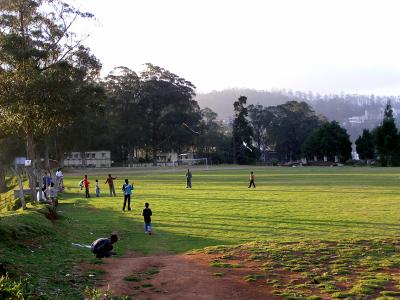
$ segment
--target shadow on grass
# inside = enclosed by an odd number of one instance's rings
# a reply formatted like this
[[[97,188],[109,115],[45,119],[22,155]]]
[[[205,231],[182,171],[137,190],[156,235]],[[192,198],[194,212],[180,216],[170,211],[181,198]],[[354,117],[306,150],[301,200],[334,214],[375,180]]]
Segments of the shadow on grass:
[[[90,211],[94,202],[90,199],[68,199],[66,203],[61,202],[58,208],[62,217],[53,224],[34,208],[21,214],[10,214],[5,218],[1,220],[1,224],[8,224],[12,227],[19,223],[22,227],[36,228],[36,231],[29,231],[18,239],[0,240],[0,262],[4,262],[18,270],[12,275],[28,278],[34,287],[54,299],[79,299],[86,285],[90,285],[89,278],[74,276],[74,265],[84,261],[91,261],[94,257],[89,249],[72,245],[72,243],[89,245],[99,237],[108,237],[111,232],[118,232],[119,240],[114,246],[117,256],[122,256],[131,251],[139,252],[143,254],[164,253],[177,253],[197,248],[201,248],[212,245],[227,244],[225,240],[171,233],[155,227],[154,232],[151,236],[144,234],[142,216],[139,216],[138,211],[128,213],[102,206],[107,205],[107,201],[103,200],[98,202],[94,211]]]
[[[363,228],[370,228],[383,227],[388,229],[399,230],[400,232],[400,224],[379,222],[354,221],[348,220],[342,220],[338,221],[334,220],[314,220],[310,219],[282,218],[258,216],[244,216],[242,215],[235,217],[228,216],[216,214],[205,214],[207,215],[193,216],[188,215],[184,218],[193,219],[199,219],[204,220],[204,218],[211,219],[220,220],[227,221],[225,220],[238,221],[243,222],[243,220],[266,223],[279,224],[313,225],[328,227],[343,227],[347,228],[352,227],[356,227],[353,225],[359,225]],[[197,222],[197,224],[212,224],[224,226],[230,223],[225,222],[218,223]],[[168,213],[168,217],[173,217],[180,218],[182,215]]]

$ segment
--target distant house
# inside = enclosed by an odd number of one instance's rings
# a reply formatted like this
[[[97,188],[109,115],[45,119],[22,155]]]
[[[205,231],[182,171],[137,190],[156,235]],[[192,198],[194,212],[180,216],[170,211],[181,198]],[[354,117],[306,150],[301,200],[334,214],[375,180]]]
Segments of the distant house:
[[[180,160],[193,159],[195,158],[193,153],[188,152],[190,153],[185,153],[179,154],[179,158]]]
[[[173,162],[177,160],[178,158],[178,154],[175,152],[163,152],[159,151],[157,154],[157,162],[167,163],[168,162]]]
[[[74,152],[67,153],[64,160],[64,166],[67,167],[80,168],[84,167],[95,168],[107,168],[111,167],[111,152],[107,150],[103,150],[101,151]]]

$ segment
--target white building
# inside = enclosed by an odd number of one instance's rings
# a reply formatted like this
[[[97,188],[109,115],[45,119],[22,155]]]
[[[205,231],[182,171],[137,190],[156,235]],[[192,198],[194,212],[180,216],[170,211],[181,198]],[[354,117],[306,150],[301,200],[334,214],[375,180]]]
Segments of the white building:
[[[167,163],[169,162],[173,162],[177,160],[178,158],[178,154],[175,152],[165,152],[159,151],[157,154],[157,162]]]
[[[111,167],[111,152],[107,150],[100,151],[95,151],[79,152],[75,152],[67,153],[64,160],[64,167],[74,167],[78,168],[82,167],[97,168],[107,168]]]

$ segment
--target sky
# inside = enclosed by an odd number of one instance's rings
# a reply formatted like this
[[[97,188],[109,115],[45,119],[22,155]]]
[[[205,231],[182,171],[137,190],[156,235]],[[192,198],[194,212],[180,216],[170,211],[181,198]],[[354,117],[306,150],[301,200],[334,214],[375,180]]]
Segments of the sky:
[[[116,66],[126,66],[139,72],[147,62],[160,66],[192,82],[197,88],[197,92],[206,92],[228,88],[287,89],[317,92],[327,94],[344,92],[349,93],[384,95],[400,95],[400,1],[377,0],[200,0],[68,0],[67,2],[95,14],[96,20],[75,23],[75,32],[91,34],[85,42],[102,63],[104,76]]]

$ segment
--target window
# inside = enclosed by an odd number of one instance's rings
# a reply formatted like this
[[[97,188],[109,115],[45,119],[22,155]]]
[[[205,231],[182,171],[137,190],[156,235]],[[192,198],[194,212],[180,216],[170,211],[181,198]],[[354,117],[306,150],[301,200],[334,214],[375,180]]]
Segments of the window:
[[[92,157],[94,160],[95,157],[95,153],[92,153]]]
[[[90,153],[86,153],[86,158],[89,158],[90,157]]]
[[[72,156],[76,159],[78,159],[78,153],[76,153]]]
[[[106,157],[106,153],[102,153],[102,158],[105,158]]]

